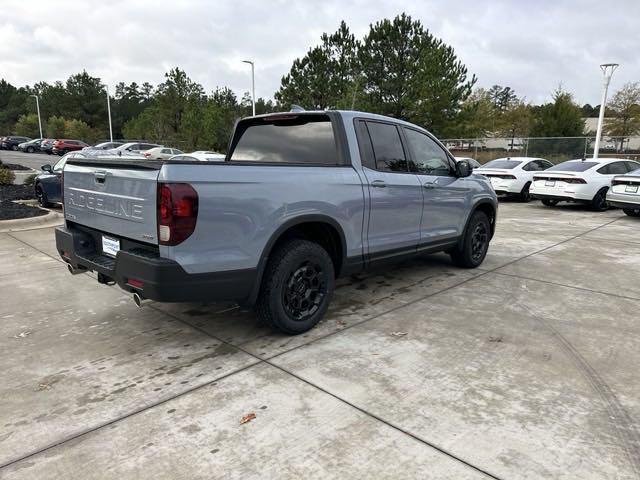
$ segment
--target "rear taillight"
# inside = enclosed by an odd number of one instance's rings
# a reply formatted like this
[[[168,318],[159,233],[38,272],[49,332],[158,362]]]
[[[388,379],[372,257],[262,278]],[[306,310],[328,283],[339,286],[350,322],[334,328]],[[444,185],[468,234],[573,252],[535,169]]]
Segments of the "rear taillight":
[[[159,183],[157,195],[157,211],[158,239],[160,244],[171,246],[176,245],[184,241],[192,234],[195,229],[198,209],[198,195],[191,185],[184,183]]]
[[[565,182],[571,184],[584,184],[588,183],[583,179],[579,178],[567,178],[569,179],[564,179]]]
[[[640,183],[640,182],[627,180],[614,179],[612,182],[612,184],[613,186],[618,185],[639,185]]]
[[[148,156],[149,158],[151,154],[147,152],[143,153],[144,156],[148,158]]]
[[[514,180],[517,178],[516,177],[512,175],[492,174],[486,174],[484,175],[490,178],[497,178],[509,180]]]

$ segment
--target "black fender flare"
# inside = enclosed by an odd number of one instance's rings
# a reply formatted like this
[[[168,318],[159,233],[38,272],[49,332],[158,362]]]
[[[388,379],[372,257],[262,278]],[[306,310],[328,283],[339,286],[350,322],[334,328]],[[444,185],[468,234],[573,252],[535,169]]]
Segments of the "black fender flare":
[[[275,245],[285,232],[294,227],[306,223],[325,223],[331,226],[337,231],[340,238],[342,250],[342,264],[344,265],[346,261],[346,254],[347,250],[346,239],[344,232],[340,224],[336,220],[329,216],[321,214],[304,214],[289,219],[280,225],[270,236],[262,252],[258,263],[255,281],[247,302],[250,306],[256,303],[265,269],[270,255]]]

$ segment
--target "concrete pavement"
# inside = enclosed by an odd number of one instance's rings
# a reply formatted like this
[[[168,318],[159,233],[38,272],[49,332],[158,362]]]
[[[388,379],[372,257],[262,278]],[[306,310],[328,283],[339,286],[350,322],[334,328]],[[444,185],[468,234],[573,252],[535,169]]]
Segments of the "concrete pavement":
[[[0,478],[267,478],[549,478],[640,479],[640,328],[636,322],[640,303],[640,223],[616,210],[598,214],[573,206],[550,209],[538,204],[502,203],[497,234],[483,267],[472,271],[453,268],[445,255],[434,255],[387,270],[340,280],[330,312],[317,329],[297,337],[285,337],[256,324],[253,314],[233,305],[155,304],[139,311],[121,290],[98,285],[91,275],[70,276],[56,255],[51,228],[0,235],[0,421]],[[240,420],[250,413],[256,417],[241,425]]]

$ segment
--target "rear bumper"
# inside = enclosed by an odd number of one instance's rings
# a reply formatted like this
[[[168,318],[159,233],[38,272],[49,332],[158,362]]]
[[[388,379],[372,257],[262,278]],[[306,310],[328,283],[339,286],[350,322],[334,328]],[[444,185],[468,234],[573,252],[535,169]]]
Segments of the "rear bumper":
[[[114,281],[124,290],[131,293],[137,292],[141,297],[161,302],[185,302],[243,300],[249,298],[257,278],[257,269],[250,269],[198,274],[189,274],[175,261],[159,257],[151,251],[138,248],[120,250],[115,258],[102,254],[95,246],[95,236],[83,231],[64,227],[57,227],[55,233],[57,251],[65,261],[75,269],[98,272],[101,280],[107,282]],[[140,289],[129,284],[129,278],[143,283]]]
[[[582,203],[590,203],[590,200],[580,199],[568,196],[562,195],[552,195],[548,194],[532,193],[532,198],[540,200],[552,200],[569,202]]]
[[[607,194],[607,201],[611,206],[619,208],[628,209],[635,209],[640,208],[640,195],[634,194],[615,193],[610,190]]]

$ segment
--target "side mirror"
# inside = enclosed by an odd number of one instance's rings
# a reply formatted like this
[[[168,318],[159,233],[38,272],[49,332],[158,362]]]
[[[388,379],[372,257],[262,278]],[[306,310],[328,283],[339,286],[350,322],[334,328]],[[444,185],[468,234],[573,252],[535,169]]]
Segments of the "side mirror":
[[[461,160],[457,162],[456,163],[456,176],[460,178],[462,178],[470,176],[472,172],[472,168],[468,161],[466,160]]]
[[[52,166],[49,164],[44,164],[46,165],[42,165],[41,170],[45,172],[51,173],[52,171]]]

